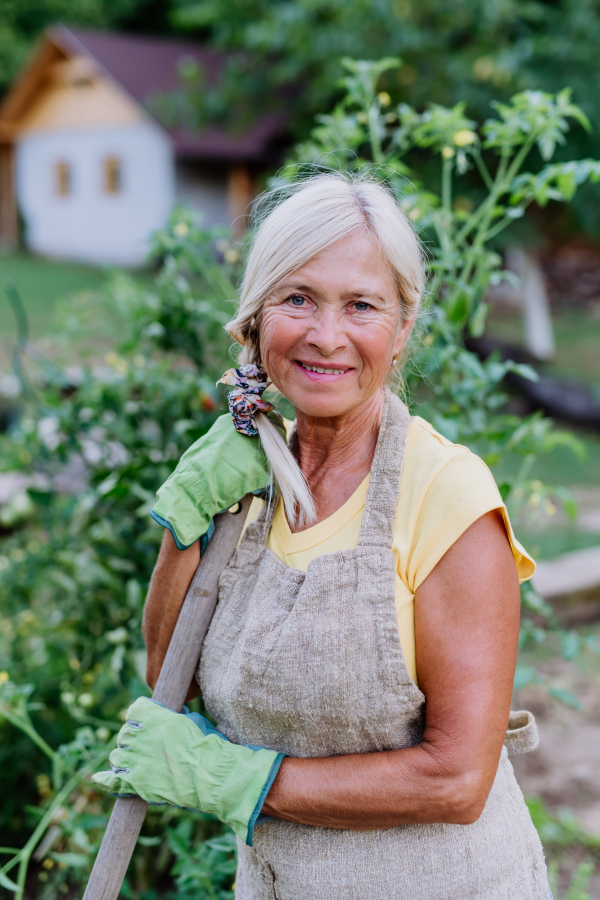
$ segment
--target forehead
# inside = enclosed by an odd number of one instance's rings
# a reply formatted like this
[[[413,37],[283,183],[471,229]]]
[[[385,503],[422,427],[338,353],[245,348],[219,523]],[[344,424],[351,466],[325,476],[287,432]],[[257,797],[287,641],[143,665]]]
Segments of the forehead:
[[[393,297],[397,294],[395,283],[390,267],[374,239],[367,232],[357,232],[346,237],[321,252],[286,277],[285,282],[301,282],[331,290],[343,291],[353,289],[359,286],[364,289]]]

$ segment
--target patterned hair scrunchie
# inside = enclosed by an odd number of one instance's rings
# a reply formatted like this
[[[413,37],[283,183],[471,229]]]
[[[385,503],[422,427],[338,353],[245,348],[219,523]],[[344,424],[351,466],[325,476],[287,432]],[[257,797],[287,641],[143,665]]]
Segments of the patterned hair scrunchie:
[[[257,410],[268,412],[274,409],[273,405],[262,399],[262,394],[268,385],[268,377],[266,371],[260,367],[253,364],[244,364],[239,367],[228,369],[216,384],[222,383],[235,386],[228,396],[229,410],[233,418],[234,427],[241,433],[247,436],[254,436],[258,434],[254,417]]]

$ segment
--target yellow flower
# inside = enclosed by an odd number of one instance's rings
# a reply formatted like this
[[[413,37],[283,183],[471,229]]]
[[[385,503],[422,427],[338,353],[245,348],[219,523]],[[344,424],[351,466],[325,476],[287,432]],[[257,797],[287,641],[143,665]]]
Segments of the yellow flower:
[[[239,253],[234,248],[228,247],[223,254],[224,258],[227,263],[236,263],[239,259]]]
[[[384,107],[388,106],[391,102],[391,98],[388,92],[383,91],[378,94],[378,99],[380,104]]]
[[[461,129],[454,134],[453,139],[455,145],[459,147],[463,147],[472,144],[476,141],[476,134],[472,131],[468,129]]]
[[[105,360],[108,365],[114,368],[118,373],[123,375],[127,373],[127,364],[125,360],[120,357],[113,351],[111,351],[105,356]]]
[[[3,670],[4,671],[0,671],[0,684],[6,683],[10,680],[7,672]]]
[[[442,153],[442,157],[445,159],[450,159],[454,157],[455,153],[455,152],[452,147],[448,146],[447,146],[443,148]]]
[[[188,234],[189,230],[189,226],[184,222],[178,222],[174,227],[174,232],[177,236],[182,237]]]
[[[367,121],[367,116],[365,112],[361,111],[356,114],[356,118],[359,123],[364,125]]]
[[[43,799],[50,793],[51,789],[51,784],[48,775],[44,774],[40,774],[36,776],[36,781],[39,795]]]

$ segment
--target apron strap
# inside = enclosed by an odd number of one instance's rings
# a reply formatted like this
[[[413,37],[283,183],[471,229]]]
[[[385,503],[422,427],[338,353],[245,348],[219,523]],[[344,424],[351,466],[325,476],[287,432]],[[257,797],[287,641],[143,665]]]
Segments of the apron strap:
[[[359,546],[391,547],[393,536],[393,526],[405,453],[410,414],[404,403],[386,387],[383,413],[373,461],[359,538]]]

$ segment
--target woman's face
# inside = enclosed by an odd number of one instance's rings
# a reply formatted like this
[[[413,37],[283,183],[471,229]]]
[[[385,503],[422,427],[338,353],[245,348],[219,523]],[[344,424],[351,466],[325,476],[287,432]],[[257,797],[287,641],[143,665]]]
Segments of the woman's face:
[[[390,370],[393,357],[400,352],[410,329],[410,322],[402,323],[397,290],[391,273],[371,237],[365,233],[357,233],[341,240],[292,273],[264,303],[261,328],[261,355],[263,365],[275,385],[294,405],[296,409],[308,416],[337,417],[351,412],[370,399],[381,387]]]

